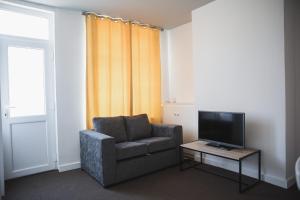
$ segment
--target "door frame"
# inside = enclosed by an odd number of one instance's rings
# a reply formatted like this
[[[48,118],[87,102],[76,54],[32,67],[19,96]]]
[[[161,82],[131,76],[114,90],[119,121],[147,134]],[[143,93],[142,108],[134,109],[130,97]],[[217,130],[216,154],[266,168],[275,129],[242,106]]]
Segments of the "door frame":
[[[1,8],[9,11],[13,11],[21,13],[26,14],[47,18],[49,21],[49,41],[48,39],[50,57],[49,61],[49,65],[53,74],[52,79],[53,77],[53,84],[51,84],[54,88],[53,90],[54,94],[53,99],[54,97],[54,105],[55,109],[54,114],[54,124],[55,126],[53,131],[53,135],[55,139],[54,143],[54,147],[55,151],[54,151],[56,159],[56,170],[57,168],[58,153],[57,130],[57,121],[56,98],[56,93],[55,64],[55,53],[54,55],[55,34],[54,23],[55,19],[54,10],[46,8],[47,7],[38,6],[34,4],[30,4],[18,2],[2,1],[0,3]],[[2,132],[2,117],[3,111],[1,107],[1,98],[2,94],[1,89],[1,84],[0,87],[0,116],[1,114],[0,123],[0,198],[5,195],[5,191],[4,162],[4,146]],[[5,35],[1,35],[2,38]],[[1,69],[3,67],[0,67],[0,71]]]
[[[45,50],[45,83],[46,91],[45,95],[47,116],[44,120],[50,125],[47,128],[49,146],[47,150],[49,158],[49,166],[40,166],[42,171],[57,169],[57,162],[56,133],[56,129],[55,88],[55,80],[54,78],[55,74],[54,65],[51,64],[52,57],[49,42],[47,41],[37,39],[14,37],[16,36],[6,36],[0,35],[0,52],[3,57],[0,64],[1,77],[1,104],[2,132],[9,131],[10,127],[6,127],[9,123],[5,120],[9,120],[13,123],[14,122],[23,121],[21,117],[16,118],[12,119],[5,117],[5,113],[7,113],[6,105],[9,100],[8,93],[9,95],[8,86],[8,72],[5,70],[8,70],[7,63],[7,48],[8,46],[36,48],[40,48]],[[19,176],[27,175],[28,171],[36,171],[36,168],[30,168],[25,171],[16,171],[15,173],[16,175],[9,173],[5,170],[5,179],[10,179]],[[11,168],[11,163],[5,163],[4,168]],[[37,118],[37,116],[26,116],[32,119]],[[3,152],[7,155],[12,153],[10,152],[5,152],[5,148]],[[7,158],[4,157],[5,162]]]

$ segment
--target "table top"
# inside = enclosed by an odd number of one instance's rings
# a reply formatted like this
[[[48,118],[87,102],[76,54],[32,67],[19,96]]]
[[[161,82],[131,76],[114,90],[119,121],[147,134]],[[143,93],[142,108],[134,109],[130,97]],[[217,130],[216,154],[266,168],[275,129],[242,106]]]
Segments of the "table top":
[[[257,153],[260,150],[244,148],[238,149],[240,148],[229,150],[223,149],[210,146],[206,145],[208,142],[198,140],[200,141],[195,141],[190,143],[182,144],[181,147],[183,148],[192,150],[205,153],[222,157],[234,160],[240,160],[253,154]]]

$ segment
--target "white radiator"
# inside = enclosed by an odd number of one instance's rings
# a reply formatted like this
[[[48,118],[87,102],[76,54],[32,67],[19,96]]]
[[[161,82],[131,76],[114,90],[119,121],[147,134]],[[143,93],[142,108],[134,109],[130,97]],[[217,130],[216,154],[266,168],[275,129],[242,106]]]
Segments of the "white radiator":
[[[170,104],[164,104],[163,107],[163,123],[168,124],[175,124],[182,125],[183,129],[183,143],[190,142],[197,139],[197,113],[195,109],[195,106],[191,104],[176,104],[178,103],[173,104],[169,103]]]

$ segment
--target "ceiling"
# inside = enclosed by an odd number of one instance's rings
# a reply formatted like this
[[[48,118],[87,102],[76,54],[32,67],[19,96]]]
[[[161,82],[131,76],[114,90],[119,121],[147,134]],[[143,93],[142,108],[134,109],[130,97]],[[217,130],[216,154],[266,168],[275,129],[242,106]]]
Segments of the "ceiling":
[[[143,23],[146,23],[157,26],[167,29],[173,28],[191,21],[191,11],[204,5],[214,0],[27,0],[25,1],[46,5],[63,8],[75,10],[86,11],[90,11],[115,17],[120,17],[131,20],[137,20]]]

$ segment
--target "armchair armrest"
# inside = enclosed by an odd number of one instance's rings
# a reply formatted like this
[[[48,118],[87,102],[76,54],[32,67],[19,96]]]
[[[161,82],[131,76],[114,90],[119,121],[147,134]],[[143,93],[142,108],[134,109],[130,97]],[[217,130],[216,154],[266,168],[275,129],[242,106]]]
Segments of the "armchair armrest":
[[[158,124],[152,124],[152,134],[153,136],[164,137],[169,137],[173,138],[178,146],[182,144],[183,143],[182,126],[178,125],[174,125]]]
[[[104,134],[90,130],[80,131],[80,147],[81,165],[82,169],[88,173],[98,181],[104,186],[112,184],[114,180],[116,164],[115,140],[114,138]]]

